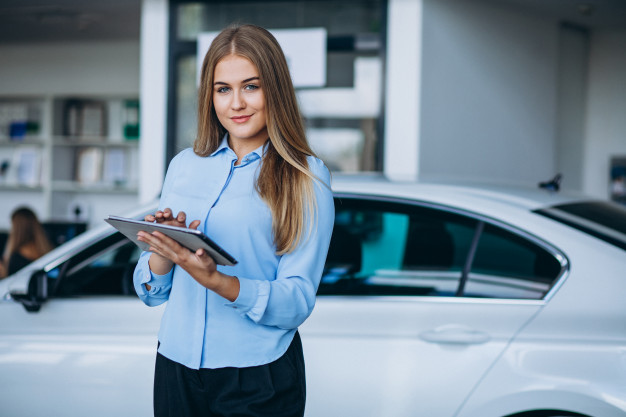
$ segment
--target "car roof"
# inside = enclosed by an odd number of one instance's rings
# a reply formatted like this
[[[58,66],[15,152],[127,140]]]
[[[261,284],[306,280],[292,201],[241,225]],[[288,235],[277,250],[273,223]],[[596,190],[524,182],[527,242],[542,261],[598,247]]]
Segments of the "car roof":
[[[534,186],[522,184],[482,183],[466,181],[444,182],[426,182],[390,180],[379,174],[363,175],[353,175],[335,174],[332,178],[332,188],[335,193],[360,194],[372,195],[382,197],[412,199],[449,206],[453,206],[473,211],[483,211],[488,203],[497,204],[500,208],[504,206],[529,211],[579,201],[590,200],[587,196],[570,192],[555,192]]]

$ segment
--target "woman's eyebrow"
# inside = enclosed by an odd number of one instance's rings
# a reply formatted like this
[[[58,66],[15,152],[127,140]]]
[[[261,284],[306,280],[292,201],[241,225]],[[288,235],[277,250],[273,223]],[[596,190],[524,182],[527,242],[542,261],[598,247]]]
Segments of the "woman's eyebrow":
[[[255,76],[243,80],[241,83],[247,83],[254,80],[258,80],[261,78],[257,76]],[[216,81],[215,80],[214,85],[229,85],[228,83],[221,81]]]

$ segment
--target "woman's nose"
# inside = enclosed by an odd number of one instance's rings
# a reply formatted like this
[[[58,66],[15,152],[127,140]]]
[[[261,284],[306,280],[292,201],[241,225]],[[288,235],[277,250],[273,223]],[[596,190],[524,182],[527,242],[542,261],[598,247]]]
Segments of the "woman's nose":
[[[245,108],[245,101],[243,96],[241,92],[237,91],[235,91],[233,95],[233,99],[231,105],[234,110],[237,110]]]

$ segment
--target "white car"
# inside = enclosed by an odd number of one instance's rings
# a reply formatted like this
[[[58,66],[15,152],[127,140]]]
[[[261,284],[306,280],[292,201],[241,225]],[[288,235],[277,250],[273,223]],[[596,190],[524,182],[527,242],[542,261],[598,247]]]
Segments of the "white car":
[[[613,417],[626,415],[626,209],[613,203],[563,195],[542,189],[521,190],[428,184],[395,183],[380,179],[336,179],[333,184],[336,200],[336,225],[316,307],[301,329],[307,370],[307,417],[545,417],[568,416]],[[161,307],[151,308],[138,301],[130,279],[139,250],[108,226],[84,233],[0,283],[0,416],[29,416],[152,416],[152,379]],[[137,212],[138,216],[155,208],[151,206]]]

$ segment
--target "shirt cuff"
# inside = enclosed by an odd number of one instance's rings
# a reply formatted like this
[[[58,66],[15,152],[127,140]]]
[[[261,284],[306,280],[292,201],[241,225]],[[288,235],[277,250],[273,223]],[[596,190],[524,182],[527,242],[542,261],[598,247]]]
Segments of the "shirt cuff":
[[[162,287],[168,286],[171,282],[173,273],[173,269],[168,272],[168,273],[161,275],[156,274],[149,270],[140,281],[140,282],[145,289],[145,284],[148,284],[151,288],[148,292],[146,288],[147,294],[154,294],[158,292]]]
[[[260,320],[264,313],[268,303],[270,292],[270,282],[263,280],[256,280],[237,277],[240,284],[240,289],[238,297],[234,302],[226,303],[226,305],[239,310],[241,314],[245,314],[251,319],[256,322]]]

